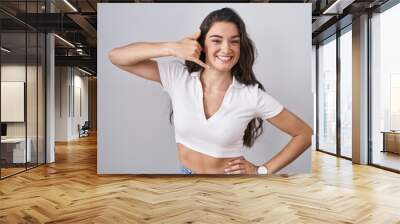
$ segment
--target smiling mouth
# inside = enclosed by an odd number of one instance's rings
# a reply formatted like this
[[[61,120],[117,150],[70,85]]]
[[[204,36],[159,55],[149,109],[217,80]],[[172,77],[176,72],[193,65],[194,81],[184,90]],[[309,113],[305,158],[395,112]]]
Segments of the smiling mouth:
[[[231,61],[233,58],[233,56],[216,56],[216,57],[219,61],[223,63],[227,63]]]

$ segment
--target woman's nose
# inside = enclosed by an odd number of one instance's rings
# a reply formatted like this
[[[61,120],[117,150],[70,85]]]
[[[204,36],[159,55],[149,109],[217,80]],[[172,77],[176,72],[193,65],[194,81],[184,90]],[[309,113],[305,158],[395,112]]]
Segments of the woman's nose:
[[[230,51],[230,43],[226,41],[224,43],[223,41],[221,48],[222,52],[227,53],[231,52]]]

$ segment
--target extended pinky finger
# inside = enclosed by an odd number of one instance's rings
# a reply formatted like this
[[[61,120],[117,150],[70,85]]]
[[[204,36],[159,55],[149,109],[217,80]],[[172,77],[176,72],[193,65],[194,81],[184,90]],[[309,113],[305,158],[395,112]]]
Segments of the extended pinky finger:
[[[206,64],[200,60],[196,58],[197,59],[193,59],[192,61],[205,68],[208,69],[210,68],[209,65]]]

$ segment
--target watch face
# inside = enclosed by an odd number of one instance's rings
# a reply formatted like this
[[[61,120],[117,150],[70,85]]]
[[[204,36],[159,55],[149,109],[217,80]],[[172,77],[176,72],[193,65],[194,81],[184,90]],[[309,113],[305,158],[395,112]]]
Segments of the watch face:
[[[260,168],[259,166],[257,170],[258,174],[267,174],[267,168],[263,166],[260,166]]]

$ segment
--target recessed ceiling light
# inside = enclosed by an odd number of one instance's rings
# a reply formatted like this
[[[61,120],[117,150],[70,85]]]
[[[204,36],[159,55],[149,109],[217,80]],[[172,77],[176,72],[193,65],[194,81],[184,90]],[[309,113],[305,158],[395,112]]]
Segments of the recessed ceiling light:
[[[78,12],[78,10],[69,2],[67,1],[69,0],[64,0],[64,1],[73,11]]]
[[[1,47],[1,51],[3,51],[7,53],[10,53],[12,51],[4,47]]]
[[[82,69],[78,67],[78,71],[79,70],[84,73],[89,75],[92,76],[92,74],[87,71]]]
[[[53,35],[68,45],[74,48],[75,48],[75,45],[74,45],[65,39],[60,36],[56,34]]]
[[[356,0],[336,0],[325,10],[324,11],[322,14],[342,14],[344,9],[354,2]]]

